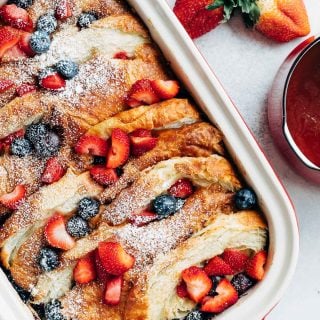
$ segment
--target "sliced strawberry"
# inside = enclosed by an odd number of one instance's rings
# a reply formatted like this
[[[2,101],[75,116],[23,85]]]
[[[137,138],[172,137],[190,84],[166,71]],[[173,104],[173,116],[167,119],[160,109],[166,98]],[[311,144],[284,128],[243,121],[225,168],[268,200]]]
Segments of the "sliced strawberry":
[[[213,313],[220,313],[238,301],[238,294],[234,287],[231,284],[227,279],[222,279],[215,290],[218,295],[214,296],[215,297],[208,296],[204,298],[202,302],[201,311]]]
[[[226,249],[222,255],[221,257],[232,269],[235,273],[241,272],[245,269],[248,259],[248,255],[242,251],[234,249]]]
[[[217,276],[230,275],[234,274],[234,272],[230,266],[221,258],[217,256],[211,259],[210,259],[206,266],[205,265],[204,270],[208,276]]]
[[[3,93],[8,90],[14,86],[14,82],[10,80],[4,79],[0,79],[0,93]]]
[[[138,227],[143,226],[157,219],[158,217],[158,215],[153,212],[146,210],[143,211],[137,214],[132,214],[130,217],[130,222]]]
[[[139,101],[140,105],[145,104],[150,105],[156,103],[160,101],[160,99],[156,93],[155,92],[151,85],[152,81],[148,79],[143,79],[135,82],[130,90],[128,95],[128,99],[134,99],[134,101]]]
[[[96,165],[90,169],[90,173],[92,178],[98,183],[104,186],[109,186],[115,183],[119,178],[115,169],[107,168],[105,166],[101,165]]]
[[[22,84],[16,88],[16,92],[19,97],[21,97],[25,95],[30,93],[35,92],[37,91],[37,87],[35,85],[27,83],[24,83]]]
[[[80,138],[75,147],[75,151],[79,154],[89,154],[94,156],[98,156],[105,157],[107,154],[108,149],[108,145],[106,141],[105,140],[101,138],[96,136],[91,136],[85,135]]]
[[[63,89],[66,85],[66,82],[59,73],[55,72],[56,73],[49,74],[43,78],[39,79],[39,82],[40,86],[46,89],[53,90],[59,90]]]
[[[185,269],[182,273],[182,278],[185,282],[187,287],[187,291],[189,296],[193,301],[198,303],[199,302],[208,294],[212,287],[212,282],[208,276],[201,268],[194,266],[191,267],[187,269]]]
[[[112,131],[111,138],[111,146],[108,153],[107,160],[107,168],[116,168],[124,164],[125,164],[128,159],[130,151],[130,142],[128,134],[118,128],[117,128]]]
[[[21,138],[24,137],[25,133],[25,130],[23,129],[21,129],[16,132],[15,132],[0,140],[1,144],[3,144],[5,146],[9,147],[13,141],[14,140],[17,138]]]
[[[2,57],[2,61],[7,62],[8,62],[14,61],[26,58],[27,56],[25,52],[23,52],[19,46],[20,45],[16,45],[12,47],[5,52]]]
[[[33,30],[33,23],[28,13],[25,9],[18,7],[14,4],[8,4],[10,5],[5,5],[0,8],[0,16],[3,21],[7,24],[15,28],[30,32]]]
[[[66,171],[64,167],[56,156],[51,158],[46,161],[46,165],[41,177],[41,181],[44,183],[49,184],[59,181],[64,175]]]
[[[94,258],[97,275],[98,280],[99,280],[104,283],[108,280],[109,280],[111,276],[107,273],[102,264],[100,259],[98,250],[97,248],[94,252]]]
[[[5,52],[14,46],[19,42],[20,38],[20,34],[19,30],[13,28],[8,26],[3,26],[5,27],[0,27],[0,59],[4,54]]]
[[[135,258],[126,252],[123,248],[119,243],[111,242],[100,242],[98,248],[99,255],[101,262],[103,266],[107,272],[113,275],[122,275],[127,271],[132,268],[135,262]]]
[[[155,92],[160,98],[165,100],[174,98],[179,92],[180,87],[179,86],[178,82],[174,80],[167,80],[169,81],[161,80],[153,80],[151,84]]]
[[[184,298],[188,297],[188,293],[186,283],[182,281],[176,288],[176,292],[177,294],[180,298]]]
[[[76,283],[81,284],[86,284],[96,279],[97,275],[96,273],[95,266],[92,256],[90,254],[85,257],[80,259],[79,259],[77,263],[73,272],[73,276]]]
[[[139,128],[130,133],[130,136],[135,137],[152,137],[152,133],[151,130],[143,129],[144,128]]]
[[[265,251],[261,251],[257,253],[249,260],[245,272],[252,278],[259,281],[263,279],[265,272],[264,266],[265,266],[267,259],[267,252]]]
[[[48,242],[53,247],[65,250],[68,250],[74,247],[75,243],[75,241],[67,232],[65,224],[65,220],[63,216],[60,214],[56,214],[50,218],[45,227],[45,235]]]
[[[118,52],[113,56],[114,59],[118,59],[127,60],[129,59],[129,57],[127,53],[128,52],[122,51]]]
[[[151,150],[157,145],[158,139],[153,137],[136,137],[132,136],[130,137],[131,145],[131,152],[133,156],[138,157]]]
[[[128,96],[127,96],[124,101],[126,105],[127,105],[133,108],[141,106],[141,102]]]
[[[35,56],[35,54],[33,50],[31,49],[30,44],[29,45],[30,39],[32,34],[27,32],[23,32],[21,35],[20,40],[18,44],[20,48],[27,56],[31,57]]]
[[[57,3],[55,11],[55,16],[58,20],[63,21],[72,16],[72,12],[71,7],[69,0],[58,0]]]
[[[169,188],[168,192],[172,195],[176,197],[182,198],[186,198],[192,194],[193,192],[193,186],[190,180],[189,180],[185,178],[179,180],[173,185]]]
[[[106,289],[104,297],[104,302],[109,305],[114,306],[119,304],[120,303],[121,293],[123,282],[123,277],[121,276],[117,276],[107,280],[106,285]]]
[[[26,189],[24,185],[17,185],[14,190],[10,193],[5,194],[0,197],[0,203],[6,207],[12,210],[16,210],[19,206],[25,197],[26,193]]]

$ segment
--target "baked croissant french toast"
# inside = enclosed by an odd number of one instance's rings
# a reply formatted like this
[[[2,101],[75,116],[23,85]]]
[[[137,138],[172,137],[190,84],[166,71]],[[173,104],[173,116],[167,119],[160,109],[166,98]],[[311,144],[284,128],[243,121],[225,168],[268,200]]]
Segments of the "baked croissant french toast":
[[[0,6],[0,212],[2,222],[0,233],[0,255],[2,268],[36,319],[55,320],[86,320],[90,319],[141,320],[208,319],[231,307],[259,281],[263,280],[268,259],[268,228],[254,191],[246,185],[229,157],[223,142],[223,134],[204,117],[180,83],[174,77],[169,66],[142,23],[125,2],[118,0],[11,0]]]

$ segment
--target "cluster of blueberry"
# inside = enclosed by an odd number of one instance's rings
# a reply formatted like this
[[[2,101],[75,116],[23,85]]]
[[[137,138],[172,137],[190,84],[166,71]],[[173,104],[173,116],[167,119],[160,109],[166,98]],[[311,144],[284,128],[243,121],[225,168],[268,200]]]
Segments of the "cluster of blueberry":
[[[90,228],[88,222],[92,218],[98,214],[100,206],[100,203],[96,200],[92,198],[84,198],[79,202],[77,215],[74,216],[69,219],[66,225],[67,232],[72,236],[76,238],[80,238],[86,236],[90,232]],[[41,269],[46,272],[51,271],[55,269],[59,266],[59,255],[57,250],[50,247],[45,247],[41,249],[39,257],[39,264]]]
[[[41,123],[31,124],[26,130],[25,136],[17,138],[13,141],[10,147],[10,153],[15,156],[22,157],[29,155],[34,151],[40,157],[48,157],[52,156],[57,153],[61,144],[59,136],[56,132],[52,130],[45,124]]]

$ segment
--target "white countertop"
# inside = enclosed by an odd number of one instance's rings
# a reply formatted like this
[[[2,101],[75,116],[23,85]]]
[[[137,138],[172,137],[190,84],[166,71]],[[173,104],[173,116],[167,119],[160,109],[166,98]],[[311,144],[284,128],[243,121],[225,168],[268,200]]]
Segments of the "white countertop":
[[[240,17],[234,17],[230,23],[222,25],[195,41],[201,51],[248,124],[265,152],[272,165],[287,189],[295,205],[300,222],[301,240],[300,258],[295,276],[283,299],[268,317],[268,320],[299,320],[304,319],[313,320],[320,319],[320,210],[320,187],[307,182],[292,171],[289,164],[284,160],[274,145],[269,130],[266,109],[266,98],[277,70],[290,51],[299,43],[301,39],[285,44],[277,44],[267,39],[258,33],[245,28]],[[305,0],[311,22],[313,34],[320,34],[320,0]],[[170,4],[174,4],[175,0],[169,0]]]

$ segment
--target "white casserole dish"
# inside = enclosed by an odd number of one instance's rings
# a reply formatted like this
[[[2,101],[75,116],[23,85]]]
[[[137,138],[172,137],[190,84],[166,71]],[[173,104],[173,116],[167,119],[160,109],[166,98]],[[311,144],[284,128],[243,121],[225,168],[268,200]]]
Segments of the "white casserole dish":
[[[233,320],[240,319],[261,320],[275,305],[281,298],[293,275],[298,257],[299,243],[298,227],[293,207],[285,191],[243,120],[215,76],[174,15],[165,0],[129,0],[130,3],[147,25],[155,41],[159,45],[174,71],[189,90],[196,101],[211,121],[219,127],[226,137],[225,142],[232,157],[243,176],[255,190],[259,198],[259,202],[269,223],[270,241],[269,256],[266,276],[264,280],[260,283],[236,304],[215,319]],[[0,319],[20,320],[33,319],[31,312],[21,301],[3,272],[0,270]]]

